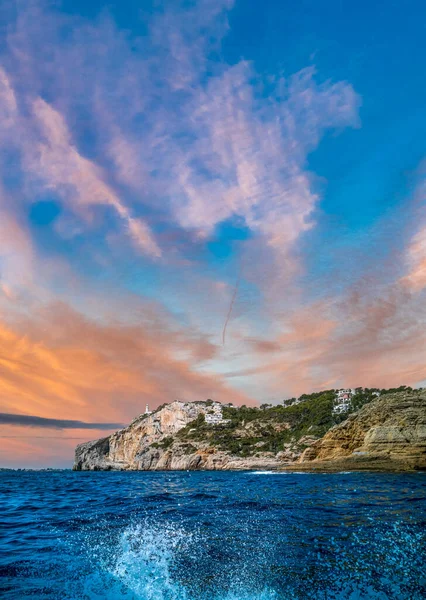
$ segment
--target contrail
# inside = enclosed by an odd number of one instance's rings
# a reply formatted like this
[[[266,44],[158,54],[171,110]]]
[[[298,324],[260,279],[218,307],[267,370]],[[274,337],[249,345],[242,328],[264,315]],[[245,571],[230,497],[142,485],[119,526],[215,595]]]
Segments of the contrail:
[[[225,344],[225,339],[227,326],[230,319],[233,307],[237,294],[239,286],[241,275],[241,266],[238,273],[238,274],[236,283],[231,301],[227,315],[224,325],[222,335],[222,341],[223,347]]]

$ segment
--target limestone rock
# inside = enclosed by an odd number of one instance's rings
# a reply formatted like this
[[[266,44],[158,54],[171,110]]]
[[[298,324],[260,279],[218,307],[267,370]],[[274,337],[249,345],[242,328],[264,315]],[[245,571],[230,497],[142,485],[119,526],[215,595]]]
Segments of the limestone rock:
[[[129,426],[105,438],[80,445],[76,448],[74,470],[197,470],[302,469],[308,470],[373,469],[426,469],[426,390],[417,390],[385,394],[366,405],[357,413],[352,414],[342,423],[330,429],[320,441],[309,433],[282,445],[280,451],[273,453],[261,449],[270,447],[262,441],[253,444],[251,453],[248,457],[237,456],[213,446],[214,435],[191,436],[189,431],[180,436],[180,431],[202,414],[221,407],[218,403],[194,402],[190,403],[176,402],[165,405],[149,415],[143,415],[133,420]],[[253,437],[271,434],[291,428],[288,423],[269,421],[265,423],[248,422],[233,429],[231,435],[241,441]]]
[[[385,462],[394,463],[397,468],[403,463],[408,467],[418,469],[426,468],[426,390],[414,390],[409,392],[399,392],[392,394],[386,394],[366,405],[357,413],[351,414],[347,420],[329,430],[324,437],[305,450],[300,459],[300,463],[339,461],[345,460],[348,465],[366,462],[372,465],[374,461],[381,464]]]
[[[197,469],[218,470],[277,469],[287,462],[294,461],[298,455],[289,450],[276,454],[259,451],[256,455],[245,458],[234,456],[210,446],[207,441],[188,443],[179,439],[176,434],[187,425],[196,419],[200,413],[204,414],[216,404],[172,402],[149,415],[142,415],[134,420],[128,427],[114,433],[108,437],[97,441],[81,444],[76,448],[74,470],[193,470]],[[252,424],[248,425],[247,430],[237,430],[242,437],[251,435]]]
[[[82,444],[76,448],[74,469],[79,470],[115,469],[146,470],[156,468],[168,468],[172,460],[168,455],[167,448],[161,445],[167,438],[171,438],[181,429],[196,418],[201,413],[205,411],[205,406],[201,403],[186,403],[175,401],[148,415],[142,415],[134,420],[128,427],[114,433],[109,437],[99,441]]]

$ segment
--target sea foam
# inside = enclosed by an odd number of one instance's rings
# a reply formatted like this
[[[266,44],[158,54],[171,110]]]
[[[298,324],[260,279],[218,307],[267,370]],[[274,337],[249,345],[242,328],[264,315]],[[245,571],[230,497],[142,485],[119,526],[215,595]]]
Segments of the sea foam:
[[[203,539],[198,532],[189,532],[175,523],[161,523],[144,519],[125,528],[114,547],[109,544],[96,544],[93,548],[93,560],[98,563],[98,569],[89,580],[84,592],[92,600],[104,599],[113,600],[269,600],[277,600],[277,594],[271,590],[252,591],[248,580],[245,584],[241,573],[235,573],[233,578],[234,582],[228,590],[213,591],[211,582],[205,586],[201,579],[198,589],[188,590],[183,582],[182,563],[186,562],[186,569],[198,569],[197,558],[204,553]]]

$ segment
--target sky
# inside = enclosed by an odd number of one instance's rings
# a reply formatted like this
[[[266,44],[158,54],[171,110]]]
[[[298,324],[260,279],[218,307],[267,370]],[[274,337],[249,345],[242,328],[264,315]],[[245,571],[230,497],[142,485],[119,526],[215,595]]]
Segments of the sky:
[[[2,0],[0,7],[0,467],[71,467],[75,444],[104,436],[146,410],[174,400],[215,400],[255,406],[318,390],[350,386],[383,387],[426,385],[426,80],[423,73],[426,50],[426,8],[422,0],[376,2],[241,0]]]

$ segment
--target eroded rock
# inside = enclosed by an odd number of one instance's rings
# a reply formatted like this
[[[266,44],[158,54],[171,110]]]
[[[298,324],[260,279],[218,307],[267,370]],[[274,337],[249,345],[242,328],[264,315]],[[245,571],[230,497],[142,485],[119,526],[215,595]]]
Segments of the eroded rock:
[[[405,464],[409,468],[421,469],[426,468],[426,390],[414,390],[409,392],[401,392],[384,395],[363,407],[359,412],[352,415],[345,421],[329,430],[322,439],[315,442],[305,450],[300,459],[300,463],[315,463],[337,461],[361,465],[363,462],[384,464],[384,462]]]

